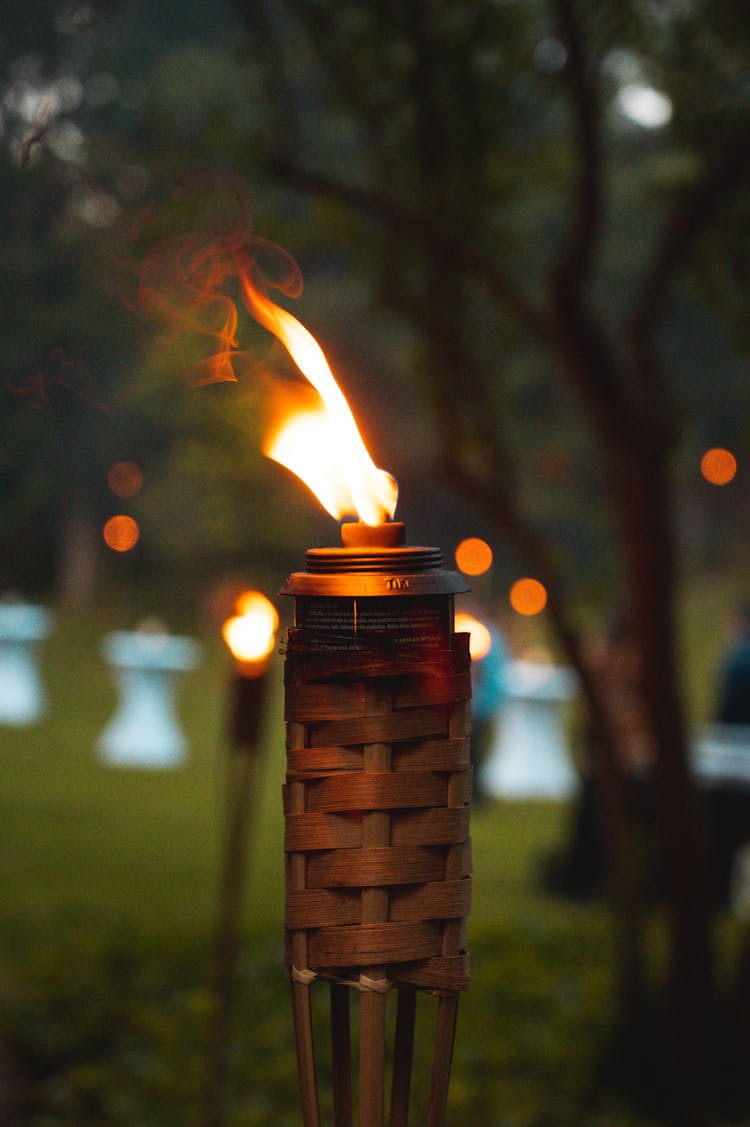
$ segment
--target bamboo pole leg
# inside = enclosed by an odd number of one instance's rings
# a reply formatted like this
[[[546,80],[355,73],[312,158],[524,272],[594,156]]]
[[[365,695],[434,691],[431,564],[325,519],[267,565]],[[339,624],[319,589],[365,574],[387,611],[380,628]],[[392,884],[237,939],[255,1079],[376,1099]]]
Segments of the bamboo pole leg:
[[[402,988],[398,992],[398,999],[394,1045],[394,1052],[390,1120],[390,1127],[408,1127],[409,1104],[414,1042],[416,1010],[416,991]]]
[[[440,997],[438,1008],[437,1027],[427,1123],[426,1127],[443,1127],[445,1119],[447,1100],[450,1079],[457,1018],[458,995]]]
[[[309,984],[294,981],[292,985],[292,1002],[296,1050],[301,1103],[304,1127],[320,1127],[320,1122],[315,1065],[311,999]]]
[[[386,995],[368,991],[360,994],[360,1127],[383,1127],[385,1114],[385,1053],[386,1031]]]
[[[351,1059],[350,996],[350,988],[332,982],[330,993],[332,1053],[332,1068],[334,1111],[334,1127],[353,1127],[353,1105]]]

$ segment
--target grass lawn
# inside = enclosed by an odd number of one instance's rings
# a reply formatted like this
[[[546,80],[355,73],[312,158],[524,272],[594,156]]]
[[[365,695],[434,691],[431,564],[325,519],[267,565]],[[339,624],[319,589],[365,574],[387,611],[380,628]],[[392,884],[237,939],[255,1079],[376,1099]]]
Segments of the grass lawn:
[[[199,1124],[205,1029],[210,1005],[209,972],[221,835],[228,668],[222,645],[214,638],[203,639],[203,666],[182,679],[178,709],[192,752],[181,770],[149,772],[108,768],[99,761],[94,745],[115,704],[114,690],[98,649],[103,633],[120,622],[102,615],[85,621],[62,618],[43,651],[43,670],[51,707],[42,723],[26,730],[0,729],[0,889],[0,1031],[12,1062],[19,1122],[37,1127],[136,1124],[146,1127],[192,1127]],[[554,803],[495,803],[482,806],[474,816],[474,908],[470,923],[473,986],[462,1001],[447,1127],[646,1126],[597,1083],[594,1065],[608,1028],[610,933],[607,919],[600,907],[573,905],[544,896],[538,880],[539,859],[565,839],[567,809]],[[299,1121],[290,1006],[280,950],[283,878],[280,790],[284,767],[280,661],[271,671],[245,901],[232,1049],[231,1127],[294,1127]],[[420,999],[414,1124],[424,1112],[435,1002]],[[323,1038],[323,1113],[330,1123]],[[325,1012],[328,993],[321,987],[316,1004]]]

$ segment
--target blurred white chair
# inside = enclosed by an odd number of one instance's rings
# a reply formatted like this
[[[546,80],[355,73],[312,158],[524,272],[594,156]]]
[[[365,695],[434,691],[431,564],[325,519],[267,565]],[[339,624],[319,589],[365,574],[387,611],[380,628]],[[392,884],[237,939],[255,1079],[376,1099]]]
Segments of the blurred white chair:
[[[175,711],[176,676],[195,668],[199,663],[200,646],[192,639],[170,635],[165,630],[152,628],[126,632],[112,632],[103,639],[103,654],[113,670],[119,697],[117,710],[97,740],[97,749],[104,762],[113,766],[145,768],[170,768],[178,766],[185,760],[189,748]]]

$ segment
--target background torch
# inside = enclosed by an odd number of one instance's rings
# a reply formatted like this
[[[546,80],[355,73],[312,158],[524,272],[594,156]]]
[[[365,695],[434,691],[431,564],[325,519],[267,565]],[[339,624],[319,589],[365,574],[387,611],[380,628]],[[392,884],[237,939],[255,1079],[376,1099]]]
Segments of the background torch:
[[[268,675],[269,660],[274,648],[279,619],[276,607],[258,591],[247,591],[235,602],[236,613],[224,622],[221,633],[234,658],[229,725],[229,758],[227,766],[225,825],[213,973],[213,1005],[207,1055],[205,1127],[220,1127],[226,1120],[225,1109],[230,1012],[237,957],[238,927],[244,881],[247,841],[254,784],[257,779],[257,754]]]
[[[236,613],[225,621],[222,628],[222,635],[234,659],[235,668],[232,687],[233,705],[230,720],[230,744],[234,749],[255,747],[258,739],[269,658],[274,648],[279,619],[276,609],[266,597],[257,591],[247,591],[237,599],[235,608]]]

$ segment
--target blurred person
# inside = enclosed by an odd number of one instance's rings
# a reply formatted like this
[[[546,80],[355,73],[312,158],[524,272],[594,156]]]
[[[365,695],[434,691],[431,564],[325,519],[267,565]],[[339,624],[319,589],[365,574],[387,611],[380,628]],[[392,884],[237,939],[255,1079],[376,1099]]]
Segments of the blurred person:
[[[699,779],[704,793],[708,826],[711,870],[715,899],[719,906],[745,911],[744,905],[750,900],[750,868],[747,863],[747,848],[750,841],[750,605],[743,605],[736,613],[730,641],[719,671],[714,722],[699,748],[704,759],[699,758]]]
[[[737,614],[734,630],[734,635],[720,673],[720,683],[716,713],[716,721],[721,724],[740,725],[750,725],[750,605],[744,605]]]

